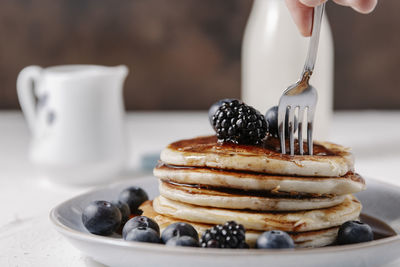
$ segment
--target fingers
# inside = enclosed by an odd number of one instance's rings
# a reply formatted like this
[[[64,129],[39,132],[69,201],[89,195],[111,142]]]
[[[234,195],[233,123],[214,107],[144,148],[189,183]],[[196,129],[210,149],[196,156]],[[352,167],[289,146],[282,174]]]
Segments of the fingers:
[[[377,0],[334,0],[336,3],[344,6],[348,6],[361,13],[367,14],[373,11],[377,4]]]
[[[314,7],[319,5],[327,1],[328,0],[298,0],[304,5],[310,7]]]
[[[313,7],[317,6],[327,1],[328,0],[286,0],[287,6],[291,14],[293,19],[297,26],[300,32],[304,36],[309,36],[311,35],[313,15]],[[359,12],[364,14],[372,12],[376,6],[378,0],[332,0],[338,4],[351,7],[355,10]]]
[[[303,36],[311,36],[312,24],[313,8],[305,5],[298,0],[286,0],[286,3],[289,10],[295,23],[297,26],[300,32]]]

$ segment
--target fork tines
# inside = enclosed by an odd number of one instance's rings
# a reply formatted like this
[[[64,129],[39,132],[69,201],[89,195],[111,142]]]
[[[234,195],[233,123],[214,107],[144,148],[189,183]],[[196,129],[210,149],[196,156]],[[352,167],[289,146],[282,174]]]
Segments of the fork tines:
[[[313,124],[315,109],[315,103],[310,103],[307,105],[298,105],[287,103],[282,103],[281,104],[282,100],[279,105],[278,112],[278,131],[280,140],[281,148],[281,153],[286,155],[286,147],[285,124],[286,116],[288,121],[288,129],[289,141],[290,155],[295,155],[295,150],[294,146],[295,144],[295,140],[294,135],[297,130],[298,136],[299,154],[302,155],[304,154],[303,141],[303,131],[304,113],[307,112],[307,151],[309,155],[313,155],[313,141],[312,137],[313,133]],[[307,89],[309,89],[314,92],[307,92],[312,94],[316,94],[316,90],[312,87]],[[286,95],[284,101],[296,96],[290,96]],[[297,110],[297,120],[294,118]]]

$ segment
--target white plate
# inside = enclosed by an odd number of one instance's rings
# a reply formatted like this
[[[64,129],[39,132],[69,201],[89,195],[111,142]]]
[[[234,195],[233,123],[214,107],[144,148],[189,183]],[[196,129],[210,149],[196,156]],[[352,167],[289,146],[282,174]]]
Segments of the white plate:
[[[179,247],[167,247],[163,245],[145,243],[127,242],[118,237],[106,237],[90,234],[84,227],[81,221],[81,213],[83,209],[91,200],[114,200],[122,190],[132,185],[140,186],[148,192],[149,197],[153,198],[158,195],[158,183],[155,177],[144,177],[111,185],[73,198],[55,207],[50,214],[50,218],[56,229],[63,235],[77,248],[97,261],[109,266],[118,267],[144,266],[148,267],[155,266],[196,267],[227,266],[231,267],[238,266],[294,266],[298,267],[305,266],[380,266],[391,262],[400,257],[400,235],[365,243],[343,246],[334,246],[322,248],[286,250],[255,250],[208,249]],[[400,188],[395,186],[386,184],[369,179],[367,183],[368,189],[361,193],[357,194],[363,205],[363,213],[370,215],[384,221],[400,234]]]

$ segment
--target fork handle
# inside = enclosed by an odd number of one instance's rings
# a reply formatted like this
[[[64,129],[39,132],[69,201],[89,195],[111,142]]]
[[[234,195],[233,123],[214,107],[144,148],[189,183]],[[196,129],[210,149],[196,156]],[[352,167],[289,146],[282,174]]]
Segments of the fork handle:
[[[312,73],[314,69],[317,54],[321,25],[321,23],[325,7],[325,3],[322,4],[314,8],[314,12],[313,25],[312,34],[310,40],[307,57],[302,75],[301,80],[304,79],[305,75],[310,76],[311,76]]]

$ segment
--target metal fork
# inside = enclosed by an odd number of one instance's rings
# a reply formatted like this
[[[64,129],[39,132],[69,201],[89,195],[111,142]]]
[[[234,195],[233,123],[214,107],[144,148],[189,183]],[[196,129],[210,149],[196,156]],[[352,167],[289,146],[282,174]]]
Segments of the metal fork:
[[[314,8],[314,12],[313,27],[309,45],[308,53],[302,74],[300,80],[286,89],[280,99],[278,110],[278,129],[281,147],[281,153],[286,155],[285,127],[286,113],[288,117],[288,123],[290,151],[290,155],[294,155],[294,134],[296,127],[298,132],[299,154],[304,155],[302,132],[304,113],[307,108],[307,136],[308,154],[313,156],[313,144],[312,140],[314,113],[317,101],[317,92],[315,88],[309,84],[309,79],[313,72],[317,53],[322,18],[324,13],[325,3]],[[297,123],[294,119],[296,109],[298,109],[298,118]]]

